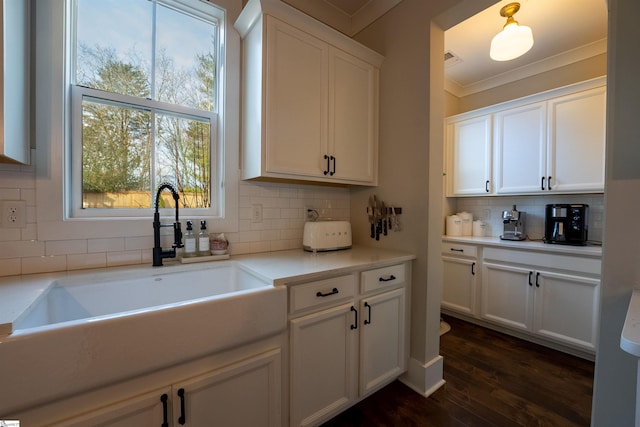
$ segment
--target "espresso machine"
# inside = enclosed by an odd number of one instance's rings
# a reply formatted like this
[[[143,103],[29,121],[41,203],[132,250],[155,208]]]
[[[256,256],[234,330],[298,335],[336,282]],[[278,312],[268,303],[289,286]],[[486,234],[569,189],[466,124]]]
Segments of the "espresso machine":
[[[518,241],[526,239],[525,224],[526,213],[517,210],[514,204],[511,210],[506,210],[502,212],[503,226],[503,233],[499,238],[503,240],[513,240]]]

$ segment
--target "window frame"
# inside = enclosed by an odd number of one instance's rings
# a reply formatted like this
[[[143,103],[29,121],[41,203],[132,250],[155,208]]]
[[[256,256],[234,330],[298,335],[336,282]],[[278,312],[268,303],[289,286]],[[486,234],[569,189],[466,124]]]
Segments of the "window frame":
[[[208,112],[178,105],[113,93],[108,93],[103,91],[75,85],[71,85],[71,148],[71,170],[66,173],[71,173],[67,211],[70,218],[118,218],[145,217],[149,215],[144,209],[124,209],[93,208],[87,209],[82,207],[83,194],[82,183],[83,170],[82,159],[83,144],[82,139],[82,103],[85,98],[121,105],[128,105],[132,108],[200,120],[208,120],[210,127],[210,196],[211,206],[207,208],[181,208],[186,214],[201,217],[215,218],[220,216],[221,193],[220,182],[220,176],[224,176],[224,167],[218,160],[220,154],[218,140],[218,115],[213,112]]]
[[[73,166],[71,144],[72,133],[71,112],[73,98],[72,93],[72,23],[73,0],[51,0],[37,4],[36,12],[35,53],[39,65],[35,71],[36,89],[35,93],[37,124],[35,128],[36,140],[36,174],[37,240],[58,240],[123,237],[144,237],[152,235],[152,207],[141,217],[81,217],[72,215],[69,208],[73,199],[70,192],[73,186],[71,170]],[[180,220],[184,222],[187,218],[208,220],[209,229],[230,232],[238,232],[239,137],[240,38],[236,31],[227,31],[240,13],[241,6],[235,0],[218,0],[214,3],[209,3],[204,0],[163,0],[163,2],[181,5],[206,3],[219,9],[221,16],[219,20],[219,43],[223,48],[219,56],[218,112],[215,127],[218,157],[212,167],[212,172],[220,171],[217,186],[219,190],[217,213],[200,209],[180,209]],[[174,207],[160,209],[162,221],[170,221],[175,214]]]

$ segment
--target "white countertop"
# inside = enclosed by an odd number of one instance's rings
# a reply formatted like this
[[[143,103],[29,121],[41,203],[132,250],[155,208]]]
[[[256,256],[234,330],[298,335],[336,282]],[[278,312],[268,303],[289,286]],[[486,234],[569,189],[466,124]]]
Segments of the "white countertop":
[[[271,282],[276,286],[291,284],[312,280],[328,275],[346,274],[353,271],[407,261],[414,259],[415,255],[403,252],[364,247],[353,247],[352,249],[330,252],[320,252],[315,254],[298,249],[236,256],[231,256],[231,261],[237,261],[264,279]],[[181,265],[177,260],[165,260],[166,267],[153,267],[149,265],[140,265],[32,275],[0,277],[0,336],[11,334],[13,325],[22,313],[29,308],[44,291],[58,278],[87,274],[109,272],[119,273],[134,270],[138,273],[148,268],[149,274],[156,274],[165,270],[197,268],[198,264]]]
[[[355,246],[351,249],[329,252],[319,252],[315,254],[299,249],[238,256],[232,257],[267,280],[273,281],[275,285],[284,285],[317,279],[322,276],[344,274],[357,270],[381,266],[415,259],[415,255],[404,252],[365,247]]]
[[[478,237],[466,236],[460,237],[446,236],[442,236],[443,242],[450,242],[467,243],[486,246],[502,247],[543,252],[547,252],[598,257],[602,257],[602,247],[593,245],[581,246],[550,244],[545,243],[540,240],[535,241],[529,240],[518,241],[502,240],[498,237]]]
[[[621,335],[620,346],[623,350],[635,356],[640,358],[640,290],[636,289],[632,293],[623,328]]]

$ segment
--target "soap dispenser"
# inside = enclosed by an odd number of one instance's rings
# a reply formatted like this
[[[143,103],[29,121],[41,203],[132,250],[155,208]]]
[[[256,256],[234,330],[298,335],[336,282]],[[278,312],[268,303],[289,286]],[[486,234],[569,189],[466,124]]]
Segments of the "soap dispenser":
[[[210,248],[209,235],[207,231],[205,219],[200,221],[201,226],[200,231],[198,235],[198,252],[200,256],[207,256],[211,255]]]
[[[184,237],[184,244],[183,257],[193,257],[198,255],[197,241],[196,236],[193,231],[192,224],[193,226],[191,219],[186,222],[187,226],[186,231]]]

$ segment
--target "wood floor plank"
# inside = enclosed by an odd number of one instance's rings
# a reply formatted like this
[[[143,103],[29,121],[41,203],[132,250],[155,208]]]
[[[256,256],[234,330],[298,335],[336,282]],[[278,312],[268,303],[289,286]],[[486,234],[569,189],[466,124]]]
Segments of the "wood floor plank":
[[[426,399],[397,380],[326,423],[325,427],[377,426],[381,427],[400,426],[440,427],[445,426],[463,427],[572,426],[589,426],[590,422],[594,366],[592,362],[512,337],[450,317],[444,318],[453,328],[441,338],[440,354],[444,357],[444,386]]]

